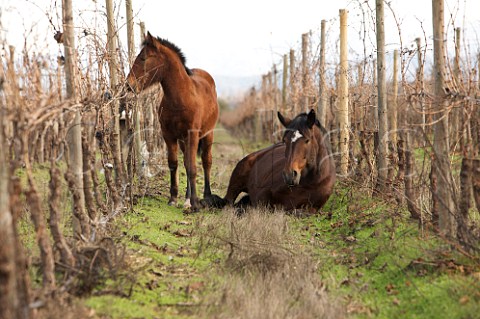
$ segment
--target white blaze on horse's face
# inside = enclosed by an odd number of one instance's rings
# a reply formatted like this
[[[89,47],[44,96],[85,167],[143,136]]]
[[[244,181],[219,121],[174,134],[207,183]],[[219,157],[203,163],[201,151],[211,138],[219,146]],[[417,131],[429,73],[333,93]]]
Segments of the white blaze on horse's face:
[[[307,142],[303,145],[294,146],[296,142],[305,137],[299,130],[291,130],[291,136],[288,138],[290,142],[284,140],[286,144],[285,151],[285,166],[282,174],[285,182],[288,186],[293,187],[291,186],[299,185],[303,170],[307,164],[307,153],[306,155],[307,149],[305,146]]]
[[[293,135],[291,139],[291,142],[294,143],[303,136],[298,130],[296,130]]]

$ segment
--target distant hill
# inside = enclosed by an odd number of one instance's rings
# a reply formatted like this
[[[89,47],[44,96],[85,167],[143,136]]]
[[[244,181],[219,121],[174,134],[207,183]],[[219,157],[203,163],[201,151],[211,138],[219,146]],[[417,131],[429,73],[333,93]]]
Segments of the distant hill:
[[[222,98],[229,99],[241,96],[249,89],[254,86],[258,86],[261,79],[260,75],[252,76],[229,76],[213,75],[215,80],[217,88],[217,95]]]

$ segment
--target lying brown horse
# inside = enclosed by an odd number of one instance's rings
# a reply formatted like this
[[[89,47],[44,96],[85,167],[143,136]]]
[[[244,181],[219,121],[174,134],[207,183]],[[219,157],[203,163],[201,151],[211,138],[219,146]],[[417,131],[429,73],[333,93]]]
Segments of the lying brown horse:
[[[162,133],[167,146],[168,158],[171,179],[169,204],[175,204],[178,196],[178,177],[177,173],[178,161],[177,154],[179,145],[184,155],[184,163],[187,174],[187,186],[186,199],[184,207],[197,210],[200,206],[196,191],[196,156],[197,150],[201,151],[205,178],[204,197],[207,198],[211,196],[210,182],[210,174],[212,162],[211,150],[213,142],[213,131],[218,118],[218,107],[215,83],[212,77],[204,70],[187,68],[185,57],[179,48],[167,40],[153,37],[148,33],[143,44],[143,48],[136,58],[127,78],[128,87],[135,92],[141,91],[155,83],[160,83],[164,92],[159,111]]]
[[[289,211],[300,208],[305,208],[316,211],[322,207],[331,195],[336,178],[335,166],[326,135],[326,131],[317,120],[313,109],[308,114],[304,113],[297,116],[292,120],[278,113],[279,120],[286,129],[281,142],[248,155],[237,164],[232,174],[224,201],[229,204],[233,204],[240,193],[244,192],[248,193],[248,197],[242,199],[243,203],[254,205],[267,205],[273,207],[282,207]]]

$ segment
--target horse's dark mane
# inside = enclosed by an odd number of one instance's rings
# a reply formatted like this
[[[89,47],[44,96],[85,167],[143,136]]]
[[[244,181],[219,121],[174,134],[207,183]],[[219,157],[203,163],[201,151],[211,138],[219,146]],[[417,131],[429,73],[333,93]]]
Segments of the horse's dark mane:
[[[306,123],[308,115],[307,113],[301,113],[295,117],[291,122],[288,127],[288,129],[299,130],[302,132],[304,131],[306,127]],[[318,119],[315,119],[315,126],[316,126],[321,130],[322,134],[326,134],[327,133],[325,128],[321,125]]]
[[[299,130],[303,135],[307,129],[307,123],[306,125],[308,114],[306,113],[301,113],[295,117],[290,123],[288,126],[287,130]],[[326,129],[321,124],[317,118],[315,120],[315,125],[320,131],[322,135],[322,140],[326,138],[328,139],[329,134],[328,133]],[[330,143],[326,142],[325,145],[329,154],[331,153],[331,147]]]
[[[178,46],[166,39],[161,38],[157,36],[157,40],[164,46],[170,49],[176,53],[183,65],[188,75],[192,75],[192,71],[186,65],[186,58],[184,54]],[[148,43],[146,39],[143,43],[143,47],[144,46]]]

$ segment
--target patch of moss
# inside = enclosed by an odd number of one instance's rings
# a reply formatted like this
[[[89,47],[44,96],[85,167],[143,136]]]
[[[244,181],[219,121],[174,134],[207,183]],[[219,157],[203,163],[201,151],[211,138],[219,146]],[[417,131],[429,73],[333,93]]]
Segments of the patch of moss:
[[[420,233],[416,222],[410,221],[404,212],[397,212],[373,199],[356,194],[354,198],[349,198],[348,191],[338,186],[335,194],[325,206],[330,213],[297,221],[295,225],[320,261],[319,271],[331,289],[341,296],[347,296],[347,306],[355,318],[473,318],[479,313],[480,285],[478,281],[463,273],[463,262],[470,271],[479,267],[453,251],[433,234],[425,230]]]
[[[95,310],[98,314],[110,316],[110,318],[181,318],[190,314],[197,305],[205,285],[204,278],[200,275],[210,264],[210,260],[199,257],[195,249],[197,240],[193,235],[199,214],[185,215],[180,208],[168,206],[165,198],[144,197],[138,201],[133,213],[128,213],[116,220],[124,235],[123,241],[128,251],[127,269],[134,285],[121,287],[122,296],[112,295],[88,298],[87,305]],[[112,282],[110,287],[99,287],[99,291],[107,291],[114,286],[118,290],[118,282]],[[119,276],[127,276],[126,273]]]

